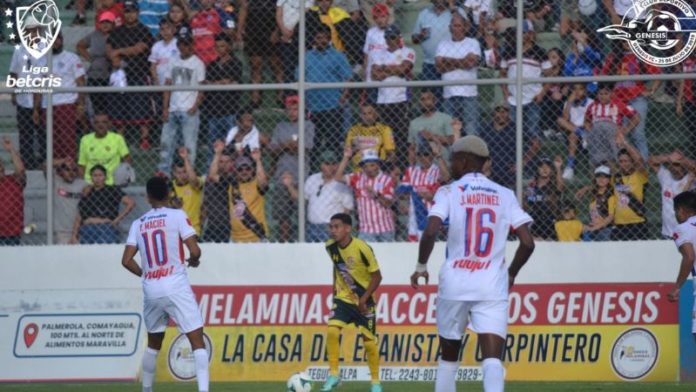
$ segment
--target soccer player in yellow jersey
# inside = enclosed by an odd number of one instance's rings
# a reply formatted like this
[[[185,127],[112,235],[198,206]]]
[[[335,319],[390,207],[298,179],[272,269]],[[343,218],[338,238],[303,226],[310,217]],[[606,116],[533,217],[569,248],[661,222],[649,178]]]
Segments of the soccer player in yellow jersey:
[[[338,213],[331,217],[329,225],[330,234],[332,239],[326,242],[326,248],[334,267],[334,296],[332,309],[328,323],[327,342],[327,353],[329,364],[329,376],[320,391],[331,391],[340,384],[339,370],[340,338],[342,327],[353,323],[359,330],[362,336],[367,354],[368,365],[371,373],[371,392],[382,392],[379,377],[379,355],[376,332],[375,299],[373,295],[381,282],[382,276],[372,248],[364,241],[352,236],[352,219],[348,214]]]

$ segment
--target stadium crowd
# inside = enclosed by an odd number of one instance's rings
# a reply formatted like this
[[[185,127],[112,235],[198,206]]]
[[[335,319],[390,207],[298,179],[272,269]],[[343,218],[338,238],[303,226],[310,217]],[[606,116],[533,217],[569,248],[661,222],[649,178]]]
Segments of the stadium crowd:
[[[433,0],[421,11],[410,32],[402,32],[397,18],[402,4],[392,0],[305,0],[303,8],[298,0],[147,0],[95,1],[95,29],[79,41],[74,53],[63,47],[62,36],[53,45],[53,72],[68,86],[227,85],[263,82],[266,75],[275,83],[294,82],[303,71],[308,82],[459,80],[464,84],[418,90],[396,87],[359,90],[337,89],[310,90],[306,93],[307,119],[303,132],[307,178],[299,178],[299,97],[288,90],[275,93],[183,90],[160,93],[53,94],[55,239],[59,243],[118,243],[118,223],[129,218],[135,202],[121,189],[133,182],[136,163],[130,151],[159,151],[159,163],[143,172],[171,178],[173,205],[185,210],[203,241],[222,242],[296,241],[298,187],[305,187],[307,241],[326,241],[329,218],[337,212],[356,212],[361,237],[369,241],[418,240],[436,189],[450,180],[447,161],[451,144],[462,135],[477,134],[488,143],[492,156],[485,173],[503,186],[515,187],[516,148],[514,116],[519,94],[523,113],[524,205],[534,219],[532,230],[536,239],[568,241],[654,239],[644,198],[650,170],[656,173],[662,200],[661,236],[670,238],[675,227],[671,197],[693,186],[696,164],[684,154],[696,145],[696,99],[690,79],[662,87],[660,81],[575,84],[547,83],[499,86],[503,96],[490,107],[483,105],[477,86],[465,82],[475,80],[486,70],[513,77],[521,66],[524,77],[652,74],[695,70],[696,56],[666,71],[643,63],[620,41],[599,40],[595,28],[620,21],[630,10],[622,0],[524,1],[522,64],[518,64],[514,47],[516,2],[488,0]],[[20,151],[5,143],[16,171],[0,178],[0,210],[7,218],[0,226],[0,244],[18,244],[22,233],[24,171],[45,168],[45,96],[14,94]],[[692,139],[681,150],[650,152],[646,126],[653,102],[671,102],[689,126]],[[16,77],[47,63],[27,57],[23,48],[14,52],[10,73]],[[305,12],[307,47],[304,70],[297,70],[299,13]],[[557,32],[562,45],[545,50],[537,44],[537,32]],[[285,117],[273,127],[260,127],[256,120],[267,111],[281,109]],[[86,24],[84,0],[76,0],[76,25]],[[545,145],[562,139],[562,149],[547,157]],[[568,184],[587,179],[590,183],[571,193]]]

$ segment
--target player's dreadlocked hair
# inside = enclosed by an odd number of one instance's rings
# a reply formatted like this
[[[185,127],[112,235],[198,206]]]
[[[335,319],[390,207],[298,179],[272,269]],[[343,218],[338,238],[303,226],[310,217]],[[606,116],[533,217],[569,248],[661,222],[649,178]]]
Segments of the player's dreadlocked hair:
[[[696,213],[696,194],[692,191],[686,191],[681,193],[674,197],[673,201],[674,205],[674,209],[682,208],[687,210],[693,213]]]

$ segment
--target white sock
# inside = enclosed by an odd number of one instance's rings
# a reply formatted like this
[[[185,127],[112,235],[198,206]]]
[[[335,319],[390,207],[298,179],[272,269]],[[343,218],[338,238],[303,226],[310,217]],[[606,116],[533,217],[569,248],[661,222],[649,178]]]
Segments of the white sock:
[[[209,359],[207,350],[203,348],[197,349],[193,352],[195,360],[196,370],[196,374],[199,392],[208,392],[209,388]]]
[[[442,360],[440,360],[438,365],[436,382],[435,385],[435,392],[456,392],[455,380],[456,374],[459,367],[459,363]]]
[[[152,392],[153,385],[155,376],[156,365],[156,361],[159,350],[155,350],[151,348],[147,347],[144,352],[142,366],[142,392]]]
[[[504,392],[504,368],[501,360],[494,358],[487,358],[482,362],[483,380],[484,392]]]

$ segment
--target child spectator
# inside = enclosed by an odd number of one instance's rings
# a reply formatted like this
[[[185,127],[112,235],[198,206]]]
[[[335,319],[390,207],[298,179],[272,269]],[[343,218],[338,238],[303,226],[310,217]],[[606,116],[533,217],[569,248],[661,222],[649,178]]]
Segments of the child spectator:
[[[604,162],[613,162],[617,155],[618,149],[616,141],[618,135],[625,135],[632,131],[640,121],[640,115],[630,106],[625,105],[622,101],[613,98],[613,85],[609,83],[600,83],[596,101],[592,102],[587,108],[585,115],[585,125],[587,145],[590,161],[593,166],[598,166]],[[624,118],[630,118],[628,124],[624,125]]]
[[[363,46],[364,59],[365,81],[372,81],[372,67],[374,55],[379,51],[387,49],[386,39],[384,33],[389,24],[389,9],[385,4],[379,3],[372,8],[371,14],[376,24],[367,31],[364,47]]]
[[[568,156],[566,162],[566,166],[561,177],[568,182],[574,178],[574,174],[575,160],[579,141],[584,137],[585,133],[584,125],[586,109],[595,101],[587,96],[587,85],[581,83],[577,83],[572,86],[571,92],[563,108],[562,116],[557,119],[558,126],[567,133],[568,145]]]
[[[564,187],[560,172],[562,161],[561,157],[556,157],[553,162],[549,159],[541,159],[537,167],[537,172],[534,179],[527,185],[525,200],[525,208],[534,219],[534,223],[531,228],[534,237],[543,240],[553,240],[555,234],[554,223],[557,216],[559,216],[559,204]]]
[[[557,240],[561,242],[571,242],[580,241],[583,233],[583,225],[576,215],[576,209],[574,205],[565,205],[562,210],[562,219],[560,219],[555,222],[555,229]]]
[[[169,63],[180,56],[175,35],[175,28],[172,22],[166,18],[162,18],[159,23],[160,27],[160,35],[162,39],[156,42],[152,47],[148,60],[150,63],[150,74],[153,85],[164,85],[166,80],[166,73],[169,67]]]
[[[263,145],[266,145],[268,141],[267,135],[261,134],[255,124],[252,106],[246,106],[237,113],[236,122],[236,126],[230,129],[225,139],[225,145],[231,145],[239,154],[244,150],[252,151],[258,149]]]
[[[169,13],[168,11],[167,15],[167,19],[171,21],[174,28],[175,34],[173,35],[178,36],[182,28],[186,28],[190,32],[189,18],[188,7],[180,0],[173,0],[170,5]]]

